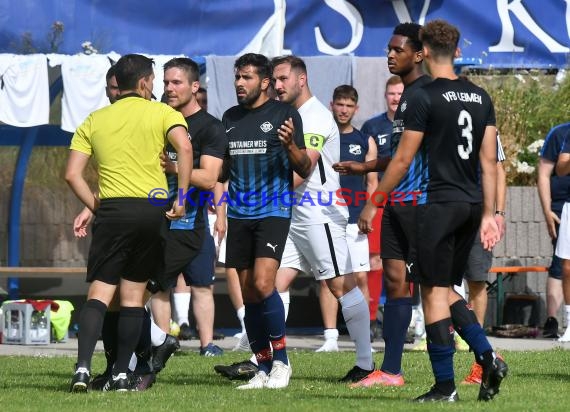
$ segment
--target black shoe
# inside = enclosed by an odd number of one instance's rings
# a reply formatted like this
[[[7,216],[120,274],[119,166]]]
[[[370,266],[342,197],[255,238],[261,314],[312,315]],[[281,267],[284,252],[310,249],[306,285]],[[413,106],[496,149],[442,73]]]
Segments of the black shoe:
[[[180,349],[180,345],[178,339],[171,335],[167,334],[165,341],[159,346],[153,348],[152,361],[153,371],[156,373],[160,372],[165,366],[167,361],[171,357],[173,353]]]
[[[559,337],[558,331],[559,325],[557,319],[554,317],[548,317],[544,325],[543,330],[543,337],[545,338],[558,339]]]
[[[95,376],[89,385],[88,389],[90,390],[99,391],[103,391],[104,386],[111,377],[111,373],[109,372],[110,373],[105,373]]]
[[[130,390],[130,384],[129,379],[126,373],[120,373],[116,376],[112,376],[107,382],[103,388],[103,391],[109,391],[126,392]]]
[[[496,357],[489,367],[483,367],[483,374],[478,399],[480,401],[489,401],[496,395],[499,393],[499,388],[503,379],[506,377],[508,371],[508,367],[504,360],[498,357]]]
[[[428,392],[414,399],[414,402],[422,403],[431,402],[457,402],[459,399],[456,389],[450,395],[440,392],[434,385]]]
[[[180,331],[178,335],[178,339],[181,340],[191,340],[191,339],[196,337],[196,335],[192,329],[188,324],[184,323],[180,326]]]
[[[129,383],[129,387],[131,391],[143,391],[148,389],[155,383],[156,379],[156,374],[152,372],[148,373],[142,374],[133,373],[128,375]]]
[[[87,392],[89,384],[90,378],[89,371],[85,368],[78,368],[72,378],[70,388],[70,392],[78,393],[81,392]]]
[[[249,361],[238,362],[227,366],[225,365],[215,365],[214,368],[215,371],[225,377],[231,380],[249,380],[255,376],[259,369],[257,365],[248,360]]]
[[[357,366],[354,366],[344,377],[339,380],[339,382],[350,382],[354,383],[360,381],[374,371],[374,366],[372,370],[366,370],[361,368]]]

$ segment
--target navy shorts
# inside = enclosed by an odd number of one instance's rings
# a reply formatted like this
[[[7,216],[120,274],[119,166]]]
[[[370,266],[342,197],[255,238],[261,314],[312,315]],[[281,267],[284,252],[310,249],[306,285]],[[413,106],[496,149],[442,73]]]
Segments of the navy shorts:
[[[199,252],[187,266],[183,272],[183,275],[187,286],[206,287],[210,286],[214,283],[215,279],[216,251],[215,243],[214,239],[207,228],[202,246]]]

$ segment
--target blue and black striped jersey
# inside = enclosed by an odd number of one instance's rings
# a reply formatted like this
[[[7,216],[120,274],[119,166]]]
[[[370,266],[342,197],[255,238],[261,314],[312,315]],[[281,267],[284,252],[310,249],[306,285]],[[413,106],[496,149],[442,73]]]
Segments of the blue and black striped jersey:
[[[270,100],[259,107],[249,110],[239,105],[231,108],[224,113],[222,121],[224,125],[229,145],[230,169],[228,196],[226,200],[228,205],[228,217],[239,219],[254,219],[272,216],[290,218],[292,202],[292,180],[293,172],[286,151],[278,137],[277,130],[288,118],[292,118],[295,129],[294,141],[299,148],[305,148],[302,121],[298,112],[290,105],[274,100]]]

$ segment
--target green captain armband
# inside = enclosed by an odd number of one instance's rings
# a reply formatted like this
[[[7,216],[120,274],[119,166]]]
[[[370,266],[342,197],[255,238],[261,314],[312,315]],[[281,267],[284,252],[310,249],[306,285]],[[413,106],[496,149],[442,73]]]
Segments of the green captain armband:
[[[309,133],[305,134],[304,135],[304,140],[306,148],[311,149],[318,151],[321,151],[323,147],[325,138],[321,135]]]

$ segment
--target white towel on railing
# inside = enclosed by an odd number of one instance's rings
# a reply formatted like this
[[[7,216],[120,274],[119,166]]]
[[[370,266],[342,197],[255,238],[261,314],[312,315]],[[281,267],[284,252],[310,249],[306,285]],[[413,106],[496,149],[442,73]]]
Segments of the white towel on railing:
[[[21,55],[9,54],[0,54],[0,122],[19,127],[31,127],[49,123],[49,89],[47,63],[46,56],[42,54]]]
[[[105,91],[106,81],[105,76],[111,65],[109,58],[105,55],[53,55],[48,55],[51,66],[61,65],[63,84],[61,127],[64,131],[73,132],[81,124],[90,113],[109,104]]]

